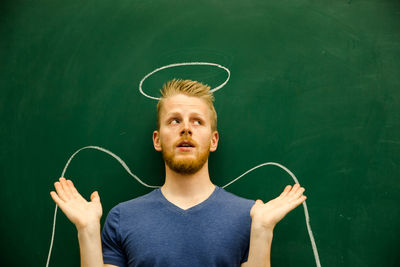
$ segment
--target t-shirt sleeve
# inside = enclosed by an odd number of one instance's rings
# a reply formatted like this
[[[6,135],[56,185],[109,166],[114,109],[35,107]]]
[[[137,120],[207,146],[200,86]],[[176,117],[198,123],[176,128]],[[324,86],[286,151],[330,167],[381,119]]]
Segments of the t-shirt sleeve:
[[[245,213],[246,214],[247,221],[246,225],[247,233],[248,236],[246,249],[241,259],[241,264],[248,261],[249,249],[250,242],[251,226],[251,222],[250,211],[255,202],[256,201],[252,200],[248,202],[248,206]]]
[[[120,210],[118,206],[115,206],[109,213],[107,217],[101,234],[102,244],[103,260],[105,264],[110,264],[122,267],[126,267],[126,258],[122,248],[121,235],[119,231]]]
[[[240,264],[241,262],[241,264],[247,262],[248,260],[248,256],[249,250],[247,247],[247,249],[242,257]]]

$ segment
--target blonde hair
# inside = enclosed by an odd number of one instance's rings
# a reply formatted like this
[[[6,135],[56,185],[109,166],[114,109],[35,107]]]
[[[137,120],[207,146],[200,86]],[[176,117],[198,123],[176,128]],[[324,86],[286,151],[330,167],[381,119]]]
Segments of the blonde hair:
[[[188,80],[174,79],[165,83],[160,91],[162,95],[157,105],[157,129],[160,130],[160,114],[163,104],[163,103],[166,98],[174,96],[178,94],[183,94],[188,96],[197,97],[203,99],[208,106],[211,112],[211,128],[214,132],[217,128],[217,115],[215,109],[213,105],[214,97],[210,90],[210,86],[201,83],[196,81]]]

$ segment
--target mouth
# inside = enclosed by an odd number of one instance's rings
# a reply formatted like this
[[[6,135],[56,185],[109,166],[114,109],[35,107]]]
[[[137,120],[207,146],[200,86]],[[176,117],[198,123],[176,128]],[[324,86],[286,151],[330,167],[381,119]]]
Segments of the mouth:
[[[184,140],[186,141],[182,141],[178,143],[177,148],[182,151],[189,151],[194,148],[195,148],[195,147],[194,143]]]
[[[178,143],[177,147],[195,147],[195,146],[192,142],[188,141],[182,141]]]

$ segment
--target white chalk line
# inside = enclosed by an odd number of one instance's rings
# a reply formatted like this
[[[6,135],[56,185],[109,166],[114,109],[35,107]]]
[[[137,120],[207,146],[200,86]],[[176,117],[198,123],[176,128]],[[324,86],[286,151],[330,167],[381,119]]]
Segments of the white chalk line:
[[[310,220],[308,210],[306,203],[306,201],[304,201],[302,205],[303,205],[305,217],[306,224],[313,251],[316,264],[317,267],[321,267],[319,256],[317,248],[310,224]],[[221,188],[224,188],[230,185],[238,180],[247,174],[259,168],[264,166],[271,165],[277,166],[286,171],[292,178],[296,184],[300,184],[298,180],[294,174],[288,169],[284,166],[278,163],[272,162],[266,162],[268,163],[263,163],[256,166],[250,169]]]
[[[87,146],[79,149],[74,153],[72,155],[67,162],[60,177],[64,177],[65,173],[71,161],[75,156],[76,154],[85,149],[92,149],[99,150],[108,154],[116,159],[131,176],[144,186],[150,188],[159,188],[160,186],[149,185],[145,183],[134,174],[131,171],[124,161],[120,157],[108,150],[98,146]],[[288,169],[284,166],[278,163],[272,162],[266,162],[258,165],[250,169],[231,181],[227,184],[220,188],[225,188],[230,185],[237,181],[247,174],[259,168],[264,166],[271,165],[277,166],[281,168],[287,172],[293,179],[295,183],[300,184],[294,174]],[[310,220],[307,206],[304,200],[303,205],[304,211],[307,228],[311,243],[313,251],[316,264],[317,267],[321,267],[320,261],[317,248],[313,234],[311,228],[309,220]],[[51,242],[47,259],[46,266],[47,267],[49,266],[50,259],[54,241],[56,220],[57,208],[57,204],[54,213],[53,226],[52,231]]]
[[[139,90],[141,94],[148,98],[156,100],[160,100],[160,98],[148,95],[149,94],[144,93],[142,86],[145,80],[149,77],[155,73],[164,69],[169,68],[181,66],[196,65],[202,65],[215,66],[219,68],[223,69],[228,73],[228,77],[227,78],[223,83],[216,87],[210,90],[210,92],[214,92],[220,89],[224,86],[226,85],[230,78],[230,73],[229,69],[219,64],[206,62],[185,62],[181,63],[176,63],[163,66],[156,69],[151,72],[143,77],[139,84]]]

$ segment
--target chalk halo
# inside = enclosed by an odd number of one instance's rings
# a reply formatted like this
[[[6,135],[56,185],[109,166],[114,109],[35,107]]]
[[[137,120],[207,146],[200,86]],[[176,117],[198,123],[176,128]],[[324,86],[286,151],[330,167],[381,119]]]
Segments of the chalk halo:
[[[230,70],[227,68],[219,64],[206,62],[184,62],[182,63],[176,63],[163,66],[156,69],[149,73],[145,76],[142,79],[139,84],[139,90],[141,94],[148,98],[156,100],[159,100],[160,98],[152,96],[149,95],[144,92],[142,86],[145,80],[152,75],[164,69],[176,67],[180,66],[197,65],[203,65],[214,66],[222,69],[226,71],[228,75],[226,79],[223,83],[209,91],[214,92],[220,89],[224,86],[226,85],[230,78]]]

